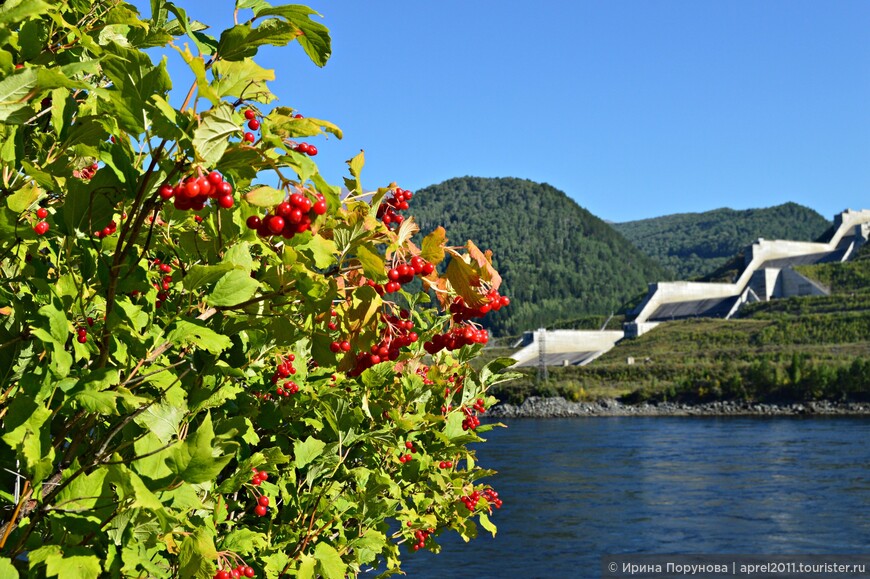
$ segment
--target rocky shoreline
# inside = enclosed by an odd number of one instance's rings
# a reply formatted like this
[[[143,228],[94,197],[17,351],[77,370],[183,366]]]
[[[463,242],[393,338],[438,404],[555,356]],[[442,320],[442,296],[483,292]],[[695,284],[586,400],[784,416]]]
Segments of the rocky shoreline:
[[[572,402],[560,397],[529,397],[520,406],[500,402],[487,412],[486,416],[490,418],[554,418],[610,416],[810,416],[857,415],[870,415],[870,403],[846,403],[825,401],[785,404],[767,404],[736,401],[721,401],[699,404],[687,404],[668,402],[655,404],[645,403],[634,405],[624,404],[611,398],[593,402]]]

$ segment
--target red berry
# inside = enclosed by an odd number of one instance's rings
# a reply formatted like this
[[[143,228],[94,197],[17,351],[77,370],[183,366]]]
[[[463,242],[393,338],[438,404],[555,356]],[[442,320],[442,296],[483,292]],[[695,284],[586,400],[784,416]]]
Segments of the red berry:
[[[247,217],[246,224],[249,229],[255,230],[259,228],[261,224],[261,220],[259,216],[254,215]]]
[[[267,223],[267,226],[270,231],[276,235],[281,233],[284,227],[285,223],[284,219],[282,217],[275,215],[270,218]]]
[[[253,143],[255,141],[255,137],[253,133],[247,132],[244,135],[244,141]]]
[[[231,575],[228,571],[224,570],[220,570],[214,575],[214,579],[231,579]]]
[[[217,200],[219,206],[225,209],[232,208],[234,204],[234,200],[232,195],[220,195]]]
[[[316,215],[322,215],[326,213],[327,209],[327,204],[323,201],[318,201],[313,204],[312,208]]]
[[[34,232],[38,235],[44,235],[49,229],[49,224],[44,221],[39,221],[33,228]]]
[[[349,342],[345,340],[340,343],[340,346],[341,350],[346,352],[350,351],[351,347],[351,346]]]
[[[244,111],[244,115],[247,120],[252,120],[256,118],[256,114],[254,110],[252,109],[247,109]]]
[[[255,130],[259,129],[260,125],[259,121],[255,119],[251,119],[247,124],[247,125],[251,130]]]
[[[218,186],[224,182],[221,174],[217,171],[211,171],[207,176],[208,182],[214,186]]]
[[[266,506],[258,505],[259,506],[255,507],[254,511],[256,515],[262,517],[266,515],[268,510]]]
[[[316,156],[318,152],[317,148],[313,145],[309,145],[308,148],[308,152],[307,152],[309,156]]]
[[[78,342],[82,344],[86,343],[87,341],[87,335],[85,334],[78,334],[77,339]]]
[[[412,441],[406,441],[405,443],[405,447],[408,449],[413,449],[414,447],[414,445]]]
[[[270,500],[267,496],[263,495],[258,498],[258,503],[260,506],[267,507],[269,506]]]
[[[36,212],[36,216],[40,219],[44,219],[48,216],[48,212],[45,208],[39,207]]]
[[[244,569],[243,574],[248,578],[253,578],[255,575],[255,571],[252,567],[248,566],[247,565]]]

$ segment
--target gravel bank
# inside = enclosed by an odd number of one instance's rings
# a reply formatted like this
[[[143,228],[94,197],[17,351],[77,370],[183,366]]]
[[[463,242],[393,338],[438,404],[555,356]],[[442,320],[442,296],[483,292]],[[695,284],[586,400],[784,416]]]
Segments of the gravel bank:
[[[520,406],[500,402],[485,414],[490,418],[552,418],[598,416],[731,416],[746,415],[769,416],[828,415],[870,415],[870,403],[842,403],[823,401],[778,405],[728,401],[706,403],[693,405],[669,402],[656,404],[627,405],[611,398],[594,402],[571,402],[561,397],[544,398],[540,397],[529,397]]]

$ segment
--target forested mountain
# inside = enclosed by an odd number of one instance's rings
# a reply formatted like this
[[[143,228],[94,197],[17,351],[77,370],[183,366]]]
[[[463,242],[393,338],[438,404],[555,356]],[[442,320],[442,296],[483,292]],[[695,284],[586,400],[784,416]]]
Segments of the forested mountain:
[[[626,300],[645,290],[648,283],[668,277],[662,268],[627,241],[606,223],[579,206],[564,193],[549,185],[513,178],[486,178],[464,177],[449,180],[417,191],[411,204],[411,212],[425,235],[440,225],[445,227],[451,245],[461,245],[471,238],[480,248],[493,250],[495,264],[504,280],[501,293],[510,297],[511,307],[487,315],[486,324],[496,335],[515,334],[586,314],[608,314],[618,311]]]
[[[644,252],[671,271],[677,279],[686,280],[708,274],[724,264],[727,260],[758,238],[811,241],[817,239],[830,226],[830,222],[813,210],[795,203],[787,203],[775,207],[745,210],[719,209],[702,213],[691,213],[668,215],[656,218],[612,224],[614,228]]]

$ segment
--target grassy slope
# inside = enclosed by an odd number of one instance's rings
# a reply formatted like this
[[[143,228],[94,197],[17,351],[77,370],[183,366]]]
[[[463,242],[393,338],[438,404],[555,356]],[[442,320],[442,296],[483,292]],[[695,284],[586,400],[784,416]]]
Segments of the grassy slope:
[[[526,379],[507,385],[500,394],[504,398],[516,401],[530,394],[561,394],[573,399],[611,397],[624,397],[633,401],[673,399],[692,401],[720,399],[781,400],[804,400],[820,398],[870,399],[870,250],[865,250],[856,261],[843,264],[829,264],[800,268],[803,273],[831,287],[833,294],[829,297],[787,299],[752,305],[741,311],[741,319],[727,320],[706,319],[686,320],[666,323],[635,340],[625,340],[616,348],[588,366],[550,369],[551,382],[545,386],[535,385],[531,371]],[[634,365],[627,364],[627,358],[634,358]]]

